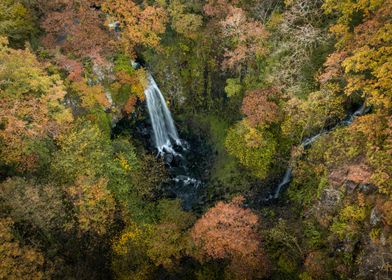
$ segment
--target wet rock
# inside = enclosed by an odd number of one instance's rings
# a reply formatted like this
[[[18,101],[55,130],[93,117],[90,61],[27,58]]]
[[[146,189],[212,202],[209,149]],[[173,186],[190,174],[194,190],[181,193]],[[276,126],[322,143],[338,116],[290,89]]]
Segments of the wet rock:
[[[358,184],[350,180],[346,180],[344,184],[346,189],[348,192],[349,193],[353,193],[357,187],[358,185]]]
[[[324,189],[322,193],[320,198],[320,202],[325,210],[329,210],[328,213],[331,210],[334,210],[341,200],[341,195],[342,193],[338,190],[335,189],[331,187]]]
[[[165,153],[164,155],[164,159],[165,163],[170,164],[173,162],[174,158],[173,154],[169,153]]]
[[[377,207],[375,207],[371,210],[370,219],[370,223],[373,227],[374,226],[381,222],[382,218],[382,215]]]
[[[358,186],[358,190],[363,193],[367,195],[368,195],[375,192],[377,189],[377,187],[371,184],[361,184]]]

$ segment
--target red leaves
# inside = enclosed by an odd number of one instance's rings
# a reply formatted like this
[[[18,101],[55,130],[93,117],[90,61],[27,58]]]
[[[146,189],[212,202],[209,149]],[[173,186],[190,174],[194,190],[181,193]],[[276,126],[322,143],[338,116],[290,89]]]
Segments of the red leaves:
[[[191,233],[194,242],[199,247],[202,258],[223,259],[227,259],[232,260],[229,269],[232,273],[237,274],[246,279],[252,275],[259,274],[263,275],[266,271],[266,261],[262,255],[260,244],[260,239],[257,232],[258,217],[251,210],[242,208],[241,206],[243,202],[244,198],[240,196],[235,198],[229,203],[218,202],[216,206],[212,208],[201,218],[196,223]]]
[[[86,0],[74,1],[60,0],[57,6],[49,3],[42,3],[40,7],[45,14],[44,20],[41,24],[47,35],[43,38],[43,42],[46,47],[53,49],[59,47],[67,52],[71,52],[75,55],[82,57],[89,56],[94,53],[100,53],[109,51],[112,48],[110,43],[111,39],[108,32],[103,25],[103,20],[100,16],[100,11],[90,7],[91,1]]]
[[[83,66],[81,63],[75,60],[70,59],[64,56],[60,56],[60,57],[57,61],[60,67],[65,69],[69,73],[68,78],[72,81],[77,82],[82,80]]]
[[[224,39],[226,47],[225,46],[224,60],[222,66],[225,69],[238,69],[243,65],[249,62],[253,59],[264,54],[266,50],[264,42],[268,39],[269,34],[260,22],[250,19],[242,8],[235,7],[235,4],[239,1],[215,0],[210,0],[204,7],[204,11],[206,15],[214,17],[217,19],[217,29],[220,30],[220,35]]]
[[[344,73],[344,69],[342,68],[341,63],[345,60],[348,55],[347,52],[335,52],[328,56],[328,57],[325,63],[324,64],[325,69],[323,73],[318,77],[318,81],[323,84],[333,79],[337,79],[342,77]]]
[[[278,116],[278,107],[275,103],[270,101],[269,97],[278,93],[278,90],[275,88],[268,88],[266,89],[261,89],[255,90],[247,94],[248,95],[244,98],[241,110],[246,115],[250,125],[254,127],[259,125],[270,124],[277,120]]]

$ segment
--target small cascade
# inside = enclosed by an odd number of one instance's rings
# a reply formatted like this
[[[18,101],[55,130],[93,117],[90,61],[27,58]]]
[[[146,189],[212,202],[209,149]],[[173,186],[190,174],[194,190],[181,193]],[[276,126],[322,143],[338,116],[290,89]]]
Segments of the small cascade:
[[[361,106],[361,107],[331,128],[327,130],[324,130],[317,134],[311,137],[306,138],[302,141],[300,145],[305,149],[309,148],[315,141],[323,135],[328,133],[332,131],[341,126],[348,126],[352,124],[356,117],[366,114],[370,111],[370,107],[366,107],[365,101]],[[264,201],[269,201],[275,199],[275,200],[279,198],[281,192],[283,187],[289,185],[292,179],[292,169],[289,165],[281,181],[275,189],[274,192],[264,199]]]
[[[292,176],[292,168],[290,167],[288,167],[281,182],[279,184],[273,196],[274,199],[278,199],[282,188],[291,182]]]
[[[145,94],[149,113],[153,129],[154,135],[154,141],[159,154],[168,153],[175,154],[174,145],[182,146],[170,112],[167,106],[164,98],[153,77],[149,73],[148,78],[149,85],[145,90]]]
[[[148,74],[148,80],[149,84],[145,91],[147,106],[152,126],[155,146],[158,151],[158,156],[162,156],[168,168],[172,178],[168,188],[170,193],[181,199],[184,210],[190,210],[198,198],[198,192],[201,185],[201,181],[193,177],[192,171],[188,168],[188,164],[186,157],[189,153],[189,146],[187,142],[180,139],[171,114],[167,106],[162,93],[156,83],[151,74]]]

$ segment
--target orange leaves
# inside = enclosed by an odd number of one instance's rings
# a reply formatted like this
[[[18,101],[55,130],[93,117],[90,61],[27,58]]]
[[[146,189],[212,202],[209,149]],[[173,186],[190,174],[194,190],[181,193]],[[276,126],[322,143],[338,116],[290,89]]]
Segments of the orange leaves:
[[[266,261],[261,252],[260,241],[257,232],[258,217],[251,210],[242,208],[244,197],[236,197],[229,203],[219,202],[197,221],[191,232],[192,237],[197,247],[199,248],[202,259],[229,259],[231,263],[229,268],[230,272],[241,275],[242,279],[251,279],[252,276],[259,275],[265,275],[267,268]]]
[[[47,137],[55,137],[72,119],[70,112],[64,108],[62,102],[66,93],[59,77],[55,75],[49,76],[33,54],[28,50],[14,50],[5,46],[0,47],[0,61],[4,67],[0,69],[0,93],[1,97],[0,106],[0,122],[4,126],[0,131],[0,138],[4,143],[4,149],[0,150],[0,153],[4,161],[8,164],[17,164],[19,169],[26,170],[32,170],[38,163],[39,159],[32,145],[35,141],[43,140]]]
[[[391,59],[392,55],[391,40],[392,36],[392,27],[390,16],[392,9],[392,0],[383,1],[379,0],[373,1],[346,1],[327,0],[324,4],[324,8],[327,13],[337,12],[338,16],[338,23],[329,28],[339,39],[337,47],[348,55],[342,60],[338,53],[332,55],[331,58],[338,58],[335,64],[340,64],[344,71],[341,75],[346,81],[345,93],[348,95],[355,93],[360,93],[363,97],[367,98],[369,103],[380,109],[388,109],[392,107],[391,98],[392,84],[391,67],[392,63]],[[330,61],[327,61],[327,65],[326,73],[321,75],[321,80],[327,80],[331,73]],[[363,16],[358,23],[356,23],[358,14],[362,14]]]
[[[73,83],[73,88],[79,92],[81,97],[82,102],[82,106],[86,108],[91,109],[98,105],[102,106],[103,107],[107,107],[110,105],[108,100],[106,96],[105,95],[103,86],[99,85],[89,86],[85,81],[81,81],[79,82]]]
[[[266,52],[266,48],[265,43],[269,35],[269,34],[261,23],[252,19],[248,18],[244,10],[234,6],[239,1],[213,0],[209,0],[204,6],[204,11],[206,15],[214,17],[217,19],[217,27],[220,31],[220,35],[224,40],[225,58],[222,65],[224,69],[238,70],[242,66],[258,57],[263,56]]]
[[[45,46],[52,49],[59,47],[67,52],[71,52],[75,55],[82,57],[89,56],[94,53],[104,53],[111,50],[111,38],[108,32],[103,25],[103,20],[100,16],[100,11],[91,7],[91,1],[85,0],[74,1],[62,0],[55,4],[40,0],[39,4],[45,15],[43,22],[41,24],[46,31],[46,35],[43,40]]]
[[[278,117],[278,106],[273,102],[269,100],[271,95],[276,95],[279,91],[275,88],[268,88],[266,89],[254,90],[247,94],[243,101],[241,110],[246,116],[250,124],[254,127],[259,125],[262,126],[266,124],[270,124],[276,121]]]
[[[22,246],[13,233],[13,221],[8,218],[0,218],[0,253],[1,257],[0,268],[0,279],[22,279],[28,277],[30,279],[44,279],[43,267],[44,265],[44,257],[40,252],[29,246]]]
[[[212,208],[200,219],[196,223],[192,231],[192,236],[195,242],[200,247],[202,256],[217,259],[229,258],[236,254],[247,255],[258,251],[259,245],[259,241],[255,230],[257,226],[258,217],[249,210],[241,208],[243,197],[237,197],[230,203],[219,202],[216,206]]]
[[[143,9],[132,1],[130,0],[108,0],[103,6],[103,10],[108,13],[119,22],[121,30],[122,28],[121,39],[124,49],[130,56],[135,56],[134,51],[134,47],[138,45],[155,48],[159,46],[160,39],[159,35],[165,31],[167,20],[167,16],[165,10],[162,8],[150,6],[145,6]]]
[[[347,52],[342,51],[344,52],[335,52],[328,56],[326,61],[324,64],[325,69],[323,73],[319,75],[318,80],[319,82],[323,84],[332,80],[339,79],[343,75],[344,71],[341,65],[341,64],[348,55]]]
[[[130,113],[134,112],[136,103],[137,103],[137,97],[133,96],[130,96],[125,105],[124,106],[124,110],[126,114],[130,114]]]
[[[67,191],[76,209],[77,220],[79,224],[79,227],[82,232],[86,232],[91,231],[99,235],[105,234],[108,230],[111,223],[112,223],[115,209],[115,200],[107,189],[107,184],[108,180],[103,178],[96,180],[86,177],[79,177],[74,185],[68,188]]]
[[[68,71],[68,79],[72,81],[77,82],[82,80],[83,66],[81,63],[75,60],[70,59],[65,56],[60,56],[57,60],[58,63],[61,68],[63,68]]]
[[[240,8],[230,7],[227,17],[223,20],[220,23],[222,29],[223,37],[228,39],[230,41],[230,45],[224,54],[225,58],[223,65],[224,68],[233,69],[237,68],[238,66],[247,62],[251,58],[259,57],[265,54],[266,50],[264,44],[269,35],[262,24],[256,21],[251,20],[247,18],[244,11]]]

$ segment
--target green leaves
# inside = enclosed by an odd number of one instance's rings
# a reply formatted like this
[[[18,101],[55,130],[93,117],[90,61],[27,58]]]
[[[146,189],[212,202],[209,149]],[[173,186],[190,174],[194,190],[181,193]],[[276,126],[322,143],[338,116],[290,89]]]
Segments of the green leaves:
[[[270,165],[276,152],[276,141],[271,133],[265,130],[259,130],[248,126],[245,120],[238,123],[228,131],[228,134],[225,143],[225,147],[230,154],[238,159],[241,164],[250,169],[251,172],[256,176],[264,179],[269,170]]]
[[[226,80],[225,92],[226,92],[228,97],[232,97],[237,95],[241,92],[242,88],[242,86],[240,80],[237,78],[230,78]]]
[[[12,44],[18,47],[23,47],[23,43],[30,38],[33,34],[37,32],[33,16],[28,9],[24,6],[20,0],[2,0],[0,3],[0,36],[7,36]]]

